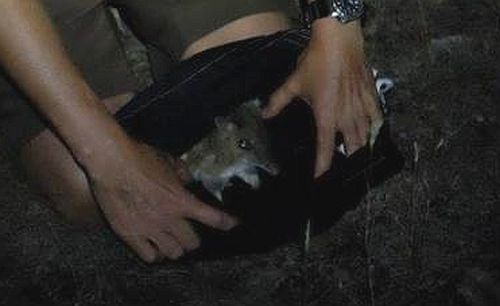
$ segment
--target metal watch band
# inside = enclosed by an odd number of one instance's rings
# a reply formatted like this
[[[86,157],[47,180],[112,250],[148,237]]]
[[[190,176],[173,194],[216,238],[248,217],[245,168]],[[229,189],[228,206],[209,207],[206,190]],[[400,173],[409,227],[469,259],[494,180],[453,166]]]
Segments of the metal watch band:
[[[302,19],[306,25],[310,25],[315,20],[320,18],[331,17],[336,19],[342,23],[346,23],[361,18],[364,12],[363,0],[316,0],[310,3],[306,0],[301,0]]]

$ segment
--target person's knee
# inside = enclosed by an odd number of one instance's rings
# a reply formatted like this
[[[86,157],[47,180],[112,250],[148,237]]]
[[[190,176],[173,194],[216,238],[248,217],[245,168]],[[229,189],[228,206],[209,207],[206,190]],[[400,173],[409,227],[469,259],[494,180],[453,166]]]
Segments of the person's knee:
[[[68,222],[77,225],[87,225],[100,224],[104,222],[101,215],[100,209],[94,199],[86,181],[82,182],[79,178],[76,178],[71,181],[68,181],[60,192],[53,192],[53,190],[45,190],[44,195],[48,198],[51,208],[57,212]]]
[[[81,224],[94,223],[102,223],[102,218],[99,208],[94,199],[85,174],[75,161],[67,149],[54,134],[47,130],[37,136],[24,146],[21,152],[21,162],[31,183],[48,199],[51,207],[71,223]]]

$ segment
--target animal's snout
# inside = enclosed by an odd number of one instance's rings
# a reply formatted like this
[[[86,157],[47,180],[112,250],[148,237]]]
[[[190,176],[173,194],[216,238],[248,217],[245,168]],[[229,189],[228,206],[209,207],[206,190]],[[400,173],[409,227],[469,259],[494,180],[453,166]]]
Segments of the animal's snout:
[[[259,166],[260,168],[268,173],[272,176],[275,176],[279,174],[280,170],[280,168],[278,164],[274,162],[269,162],[264,165]]]

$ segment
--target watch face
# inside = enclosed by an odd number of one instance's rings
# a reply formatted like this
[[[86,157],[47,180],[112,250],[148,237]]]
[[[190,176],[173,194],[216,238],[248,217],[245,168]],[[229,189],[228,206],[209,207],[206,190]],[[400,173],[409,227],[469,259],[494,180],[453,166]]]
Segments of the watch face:
[[[357,19],[363,14],[364,9],[362,0],[332,0],[333,8],[332,17],[336,17],[342,22],[347,22],[352,20]]]
[[[311,24],[316,19],[329,16],[336,19],[342,23],[346,23],[361,17],[364,11],[363,0],[317,0],[310,2],[305,1],[301,2],[304,4],[303,16],[304,20],[307,24]]]

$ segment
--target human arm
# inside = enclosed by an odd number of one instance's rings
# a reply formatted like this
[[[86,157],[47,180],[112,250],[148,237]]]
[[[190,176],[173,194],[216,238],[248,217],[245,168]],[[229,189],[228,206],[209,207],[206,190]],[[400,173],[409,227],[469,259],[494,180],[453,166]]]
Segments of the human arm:
[[[269,105],[264,109],[264,117],[270,118],[276,115],[291,102],[294,97],[301,97],[311,106],[315,118],[317,134],[315,176],[318,177],[330,168],[334,150],[336,133],[342,133],[349,154],[354,152],[367,142],[370,130],[373,125],[379,125],[382,120],[382,115],[377,105],[375,88],[371,71],[365,66],[364,40],[359,20],[343,24],[333,18],[325,17],[313,22],[310,42],[299,58],[296,69],[281,87],[277,89],[271,97]]]
[[[70,61],[42,6],[39,1],[0,0],[0,63],[48,121],[87,175],[94,196],[109,223],[116,233],[145,260],[150,261],[164,257],[176,258],[182,253],[196,247],[199,241],[187,222],[188,218],[222,229],[230,228],[235,223],[231,217],[200,202],[186,191],[175,174],[172,165],[158,158],[151,149],[130,139],[116,123]]]

